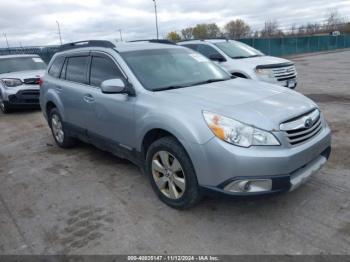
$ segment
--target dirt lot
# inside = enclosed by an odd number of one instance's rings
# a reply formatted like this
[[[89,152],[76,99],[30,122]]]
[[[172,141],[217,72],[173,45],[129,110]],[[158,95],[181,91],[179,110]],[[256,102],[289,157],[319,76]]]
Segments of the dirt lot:
[[[156,253],[171,254],[201,254],[350,254],[350,85],[350,51],[302,57],[294,59],[298,68],[300,85],[296,89],[317,101],[325,113],[333,131],[333,153],[327,166],[309,182],[295,192],[257,200],[205,199],[199,206],[187,211],[176,211],[162,204],[155,196],[147,180],[134,165],[87,145],[83,145],[71,150],[62,150],[55,145],[47,125],[39,111],[16,112],[8,115],[0,114],[0,254],[55,254],[59,253],[80,254],[152,254]]]

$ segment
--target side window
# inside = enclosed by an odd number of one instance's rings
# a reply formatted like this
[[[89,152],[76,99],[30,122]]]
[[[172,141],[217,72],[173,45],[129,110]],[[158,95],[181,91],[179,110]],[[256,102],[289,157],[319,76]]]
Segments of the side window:
[[[60,56],[62,57],[57,57],[53,62],[48,72],[52,77],[58,78],[60,74],[62,66],[64,61],[64,57]]]
[[[75,57],[69,57],[66,69],[66,80],[87,84],[86,77],[86,71],[89,60],[89,56],[77,56]]]
[[[214,55],[220,55],[220,53],[212,47],[207,45],[199,44],[198,47],[197,51],[205,56],[209,58],[209,56]]]
[[[100,87],[101,83],[106,80],[118,78],[124,78],[121,72],[115,63],[110,59],[105,57],[93,56],[92,58],[90,76],[90,85]]]
[[[183,46],[191,49],[197,51],[197,46],[198,48],[197,44],[187,44],[183,45]]]

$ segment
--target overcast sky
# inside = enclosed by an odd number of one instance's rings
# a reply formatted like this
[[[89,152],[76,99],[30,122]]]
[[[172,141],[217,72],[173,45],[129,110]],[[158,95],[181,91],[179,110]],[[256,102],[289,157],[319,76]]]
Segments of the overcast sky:
[[[59,44],[56,20],[60,22],[63,42],[91,39],[119,39],[118,29],[122,29],[124,39],[128,40],[150,38],[155,37],[154,8],[152,0],[26,0],[0,0],[0,47],[5,47],[6,43],[3,34],[7,34],[10,46],[33,45]],[[322,22],[325,18],[330,9],[337,9],[341,15],[349,19],[350,11],[350,0],[248,0],[244,1],[232,0],[157,0],[160,34],[162,38],[168,32],[173,30],[178,31],[185,27],[192,26],[198,23],[211,23],[215,22],[220,26],[233,19],[239,18],[243,19],[251,25],[253,29],[261,29],[265,20],[270,19],[276,19],[283,28],[289,28],[294,24],[298,25],[308,22]]]

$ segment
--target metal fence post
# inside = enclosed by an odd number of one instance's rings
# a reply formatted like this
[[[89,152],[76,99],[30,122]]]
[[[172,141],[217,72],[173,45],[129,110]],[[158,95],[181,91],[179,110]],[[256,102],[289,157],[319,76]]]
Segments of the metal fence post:
[[[281,37],[281,56],[285,55],[284,54],[283,41],[283,39],[285,38]]]

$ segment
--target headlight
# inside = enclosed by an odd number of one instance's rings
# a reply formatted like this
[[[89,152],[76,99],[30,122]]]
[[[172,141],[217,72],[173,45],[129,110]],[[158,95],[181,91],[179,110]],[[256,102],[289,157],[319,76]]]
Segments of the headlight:
[[[203,111],[203,115],[206,122],[208,126],[215,135],[219,138],[227,142],[238,146],[245,147],[264,145],[273,146],[280,145],[279,141],[276,138],[272,133],[244,124],[240,122],[220,115],[205,111]]]
[[[8,78],[5,78],[1,79],[1,80],[7,88],[8,87],[14,87],[19,86],[23,84],[21,80],[20,79]]]
[[[255,71],[257,75],[261,77],[265,77],[266,79],[266,77],[273,78],[274,76],[274,75],[271,69],[264,69],[256,68]]]

